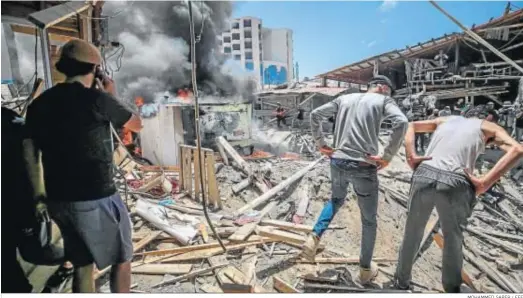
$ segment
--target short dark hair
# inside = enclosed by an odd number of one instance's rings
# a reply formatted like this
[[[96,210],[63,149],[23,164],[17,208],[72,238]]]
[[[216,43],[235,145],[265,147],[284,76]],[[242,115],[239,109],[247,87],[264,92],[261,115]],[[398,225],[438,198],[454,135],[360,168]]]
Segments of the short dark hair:
[[[57,70],[64,74],[67,77],[72,77],[80,75],[86,75],[93,72],[96,65],[89,63],[82,62],[69,58],[65,57],[61,57],[59,61],[55,65]]]

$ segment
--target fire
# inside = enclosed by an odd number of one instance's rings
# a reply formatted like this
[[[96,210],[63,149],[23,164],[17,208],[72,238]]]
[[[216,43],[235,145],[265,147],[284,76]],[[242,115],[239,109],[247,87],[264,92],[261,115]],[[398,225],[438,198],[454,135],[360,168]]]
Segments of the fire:
[[[182,88],[177,91],[177,97],[178,97],[183,100],[187,101],[194,96],[191,90],[187,88]]]
[[[141,97],[139,96],[135,98],[135,103],[137,107],[140,107],[144,105],[144,101],[143,97]]]
[[[262,151],[256,150],[258,151],[254,151],[249,157],[254,158],[262,158],[271,157],[272,155],[270,153]]]

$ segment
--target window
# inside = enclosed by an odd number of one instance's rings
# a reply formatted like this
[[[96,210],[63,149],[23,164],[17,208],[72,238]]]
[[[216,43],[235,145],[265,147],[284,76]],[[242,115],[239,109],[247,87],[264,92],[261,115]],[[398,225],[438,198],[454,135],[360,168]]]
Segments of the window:
[[[233,23],[232,28],[233,29],[239,29],[239,23]]]
[[[243,26],[246,27],[251,27],[252,25],[252,21],[250,20],[244,20],[243,22]]]
[[[251,59],[252,61],[253,57],[252,52],[246,52],[245,55],[245,59]]]
[[[261,32],[261,23],[258,24],[258,28]]]
[[[234,60],[241,60],[241,55],[234,55]]]
[[[231,37],[230,36],[226,36],[223,38],[223,42],[226,43],[230,43],[231,41]]]
[[[229,47],[224,47],[224,53],[231,53],[231,48]]]
[[[247,38],[252,38],[252,32],[250,31],[244,31],[244,37]]]
[[[244,44],[245,49],[252,49],[252,42],[249,41],[245,42],[245,46]]]
[[[233,50],[240,50],[240,44],[233,44]]]
[[[240,40],[240,34],[238,33],[233,33],[232,36],[232,40]]]

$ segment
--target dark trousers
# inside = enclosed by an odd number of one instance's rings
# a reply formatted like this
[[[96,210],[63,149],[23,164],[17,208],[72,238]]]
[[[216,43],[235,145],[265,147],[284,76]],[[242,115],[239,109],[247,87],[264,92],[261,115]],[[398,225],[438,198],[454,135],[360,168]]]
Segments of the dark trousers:
[[[423,133],[417,133],[419,134],[415,134],[415,139],[416,149],[419,148],[420,148],[420,151],[423,151],[425,148],[425,134]]]
[[[277,124],[278,128],[281,128],[281,124],[282,122],[285,126],[286,124],[286,118],[284,117],[277,117]]]

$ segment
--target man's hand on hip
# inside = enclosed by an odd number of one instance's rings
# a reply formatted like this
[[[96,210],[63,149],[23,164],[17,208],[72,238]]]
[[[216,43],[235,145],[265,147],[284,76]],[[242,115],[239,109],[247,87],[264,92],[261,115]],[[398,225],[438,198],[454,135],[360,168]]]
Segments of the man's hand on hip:
[[[489,187],[485,182],[483,178],[478,178],[474,176],[471,172],[465,169],[464,171],[468,177],[470,181],[473,185],[475,189],[476,195],[477,196],[478,196],[486,192],[489,188]]]
[[[331,157],[334,152],[334,151],[331,147],[324,145],[319,148],[320,153],[329,157]]]
[[[386,168],[389,164],[390,162],[386,160],[379,156],[367,155],[367,158],[370,160],[375,162],[377,166],[377,169],[380,170]]]
[[[418,167],[421,162],[432,159],[432,157],[426,156],[419,156],[415,154],[414,155],[408,156],[407,157],[407,162],[409,166],[412,170],[414,170]]]

